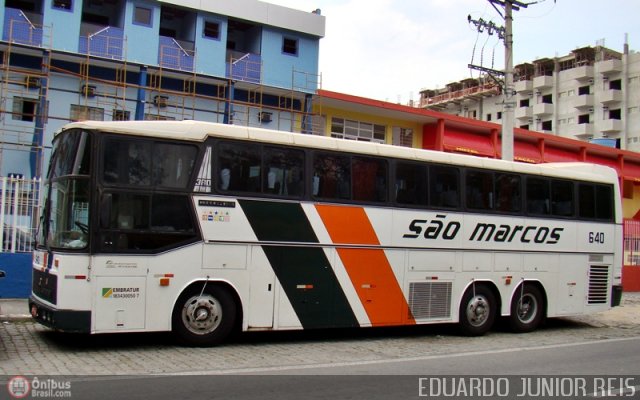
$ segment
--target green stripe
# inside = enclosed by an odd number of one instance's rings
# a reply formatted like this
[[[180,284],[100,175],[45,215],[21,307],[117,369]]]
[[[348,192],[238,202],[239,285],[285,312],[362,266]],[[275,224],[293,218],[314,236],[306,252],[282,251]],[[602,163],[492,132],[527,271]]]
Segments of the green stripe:
[[[296,242],[317,243],[318,239],[309,222],[300,204],[296,203],[270,202],[264,201],[238,200],[256,235],[260,241],[281,242]]]
[[[295,247],[283,245],[269,245],[262,247],[279,281],[304,328],[335,327],[351,327],[359,325],[343,290],[323,250],[316,247]],[[241,200],[239,202],[259,241],[278,242],[295,242],[318,243],[318,240],[307,217],[299,203],[293,203]],[[305,289],[301,286],[312,287]]]

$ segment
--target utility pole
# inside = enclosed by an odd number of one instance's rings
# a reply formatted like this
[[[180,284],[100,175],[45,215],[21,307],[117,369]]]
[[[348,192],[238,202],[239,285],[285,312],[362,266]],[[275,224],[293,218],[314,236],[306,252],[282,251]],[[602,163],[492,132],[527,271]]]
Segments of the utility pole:
[[[515,93],[513,81],[513,55],[512,10],[513,6],[511,0],[504,0],[505,17],[505,36],[504,40],[505,50],[505,69],[504,92],[503,117],[502,122],[501,152],[503,160],[513,161],[514,155],[514,145]],[[495,0],[489,0],[494,4]]]
[[[504,73],[479,66],[469,65],[470,68],[477,69],[487,72],[496,80],[499,80],[493,75],[504,75],[504,80],[502,86],[504,98],[502,120],[501,147],[501,159],[512,161],[514,157],[514,127],[515,93],[513,81],[513,38],[512,25],[513,19],[512,14],[514,10],[517,11],[521,8],[526,8],[529,4],[514,0],[488,0],[491,4],[505,20],[505,27],[499,27],[491,22],[487,22],[481,19],[476,21],[468,17],[468,21],[476,26],[479,32],[483,32],[485,28],[490,36],[495,31],[504,42],[505,52],[505,66]],[[498,9],[496,5],[500,6],[504,8],[504,17]]]

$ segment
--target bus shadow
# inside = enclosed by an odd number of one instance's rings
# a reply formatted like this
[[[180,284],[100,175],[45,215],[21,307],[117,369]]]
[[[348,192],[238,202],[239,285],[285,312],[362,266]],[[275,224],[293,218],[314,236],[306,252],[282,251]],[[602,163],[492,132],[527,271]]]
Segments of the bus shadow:
[[[261,331],[236,333],[220,346],[275,344],[298,344],[324,342],[336,342],[370,340],[453,337],[464,337],[456,324],[431,324],[415,326],[363,328],[327,328],[303,330],[281,331]],[[59,332],[51,330],[38,332],[48,344],[61,350],[140,349],[175,347],[185,347],[178,343],[170,332],[146,333],[119,333],[94,335]],[[595,327],[585,322],[564,318],[547,319],[537,331],[552,333],[556,331],[591,329]],[[487,336],[487,340],[491,340],[491,334],[513,334],[506,319],[499,319],[492,330]]]

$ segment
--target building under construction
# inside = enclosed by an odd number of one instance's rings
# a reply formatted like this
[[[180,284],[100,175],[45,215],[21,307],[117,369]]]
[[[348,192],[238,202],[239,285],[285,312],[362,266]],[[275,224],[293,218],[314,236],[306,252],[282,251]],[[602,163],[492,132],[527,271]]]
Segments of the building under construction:
[[[514,66],[515,112],[515,126],[527,130],[542,132],[564,137],[612,145],[619,148],[640,151],[640,53],[629,50],[626,42],[623,51],[617,52],[601,45],[579,48],[564,56],[551,58],[544,58]],[[488,75],[477,79],[468,79],[448,84],[442,89],[429,89],[421,91],[420,107],[475,119],[501,123],[504,97],[498,85]]]
[[[41,176],[47,161],[53,133],[67,122],[84,119],[104,120],[189,119],[258,126],[280,130],[302,132],[312,130],[311,99],[320,85],[318,67],[319,41],[324,35],[325,20],[319,10],[305,12],[252,0],[221,1],[55,0],[6,0],[0,11],[2,64],[0,90],[0,176],[12,175],[27,178]]]

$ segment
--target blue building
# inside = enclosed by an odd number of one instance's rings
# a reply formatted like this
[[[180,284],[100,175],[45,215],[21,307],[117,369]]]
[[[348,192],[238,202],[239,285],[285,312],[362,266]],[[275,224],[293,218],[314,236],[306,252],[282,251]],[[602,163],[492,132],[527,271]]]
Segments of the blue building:
[[[257,126],[282,130],[301,132],[308,130],[312,96],[319,87],[318,61],[320,40],[324,35],[325,19],[318,11],[304,12],[253,0],[162,0],[0,0],[0,20],[2,35],[0,46],[2,57],[0,92],[0,176],[15,175],[28,178],[41,176],[47,161],[53,133],[65,123],[76,120],[191,119]]]

